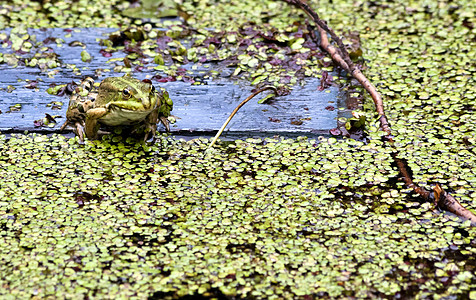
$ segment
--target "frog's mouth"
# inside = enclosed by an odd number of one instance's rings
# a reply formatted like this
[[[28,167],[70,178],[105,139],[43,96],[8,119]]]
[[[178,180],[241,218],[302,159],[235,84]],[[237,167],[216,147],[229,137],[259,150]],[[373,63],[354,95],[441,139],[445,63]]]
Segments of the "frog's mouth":
[[[116,106],[110,107],[110,112],[106,115],[101,118],[100,121],[102,123],[109,126],[128,125],[134,124],[144,120],[152,111],[139,111],[122,108]]]

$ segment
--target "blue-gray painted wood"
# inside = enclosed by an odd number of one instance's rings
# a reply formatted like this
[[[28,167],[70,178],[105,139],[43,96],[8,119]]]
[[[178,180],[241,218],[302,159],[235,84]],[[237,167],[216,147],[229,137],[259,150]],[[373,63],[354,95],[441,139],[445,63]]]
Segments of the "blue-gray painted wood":
[[[37,34],[39,40],[49,37],[62,38],[64,42],[60,48],[55,44],[49,44],[59,56],[63,64],[75,64],[81,70],[81,74],[74,74],[71,68],[57,67],[58,73],[51,78],[37,68],[21,67],[13,68],[0,63],[0,131],[7,132],[35,131],[56,132],[63,122],[69,100],[65,97],[60,97],[47,94],[46,90],[51,83],[62,84],[74,81],[79,82],[84,76],[91,76],[98,81],[110,76],[121,76],[121,74],[104,72],[99,79],[94,76],[96,69],[113,69],[116,63],[106,63],[110,58],[103,57],[99,52],[98,38],[104,38],[115,29],[93,28],[71,33],[72,37],[65,37],[66,32],[61,29],[49,29],[45,31],[29,30],[30,34]],[[336,127],[337,118],[349,111],[337,109],[344,106],[344,102],[337,87],[332,86],[324,91],[317,90],[321,80],[314,78],[308,78],[303,86],[295,86],[290,95],[275,98],[267,104],[257,104],[258,100],[265,96],[267,92],[258,96],[243,107],[228,126],[224,136],[228,133],[233,136],[248,135],[267,135],[282,134],[286,135],[313,134],[321,135]],[[234,108],[251,93],[252,87],[245,82],[237,82],[228,77],[233,69],[220,69],[219,79],[202,78],[205,85],[194,85],[180,81],[153,84],[166,88],[174,102],[173,115],[178,117],[177,121],[171,128],[173,133],[194,134],[201,135],[218,130]],[[34,121],[44,117],[46,113],[55,116],[59,116],[57,125],[52,128],[34,126]],[[94,57],[90,63],[82,63],[80,54],[83,48],[67,46],[76,39],[86,44],[86,50]],[[135,72],[134,76],[141,79],[151,77],[157,71],[147,69],[142,72]],[[217,66],[212,65],[208,68],[198,64],[193,76],[203,76],[204,71]],[[26,80],[39,80],[38,90],[25,88]],[[64,104],[61,110],[53,110],[46,105],[54,101],[62,101]],[[11,105],[21,104],[21,110],[9,112]],[[111,57],[123,57],[125,53],[117,52]],[[9,85],[17,88],[10,93],[6,92]],[[0,52],[9,54],[10,48],[2,48]],[[333,106],[336,110],[327,110],[328,106]],[[302,120],[302,125],[295,125],[298,120]],[[192,70],[190,64],[187,69]]]

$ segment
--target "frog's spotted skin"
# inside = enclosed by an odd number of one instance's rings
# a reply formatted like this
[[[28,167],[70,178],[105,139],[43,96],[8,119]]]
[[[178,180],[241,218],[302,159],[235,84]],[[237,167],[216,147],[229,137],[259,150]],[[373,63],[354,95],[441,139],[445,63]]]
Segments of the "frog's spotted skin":
[[[84,112],[93,106],[97,95],[98,94],[92,91],[94,85],[94,81],[91,77],[87,77],[82,80],[80,84],[73,92],[70,99],[66,116],[67,119],[63,125],[61,126],[60,131],[64,130],[68,125],[73,127],[75,133],[79,138],[81,142],[84,141],[85,131],[85,120],[86,116]]]
[[[76,126],[76,132],[82,142],[84,134],[90,139],[96,139],[98,131],[101,125],[112,126],[139,124],[145,126],[145,140],[154,140],[158,121],[159,119],[169,132],[169,122],[167,118],[173,108],[173,104],[165,90],[156,91],[150,80],[144,80],[142,81],[128,76],[122,77],[110,77],[103,80],[98,88],[97,93],[89,88],[88,96],[84,96],[80,99],[71,97],[70,104],[67,115],[68,120],[65,124]],[[91,85],[92,79],[87,78],[85,84],[85,89]]]

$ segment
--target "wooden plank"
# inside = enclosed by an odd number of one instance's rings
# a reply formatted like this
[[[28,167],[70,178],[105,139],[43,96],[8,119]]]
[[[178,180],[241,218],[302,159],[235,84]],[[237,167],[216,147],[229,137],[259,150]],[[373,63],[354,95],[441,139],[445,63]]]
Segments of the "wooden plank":
[[[79,82],[84,76],[91,76],[99,81],[110,76],[122,76],[117,73],[103,73],[99,79],[94,77],[96,69],[114,69],[114,63],[108,63],[109,58],[103,57],[99,52],[100,47],[97,41],[116,29],[92,28],[70,33],[71,37],[64,36],[68,33],[62,29],[30,30],[30,34],[36,34],[39,41],[48,37],[63,38],[62,46],[50,45],[60,58],[64,66],[56,69],[58,73],[51,78],[37,68],[23,67],[12,68],[5,64],[0,64],[0,131],[7,132],[37,131],[56,132],[63,122],[69,100],[65,97],[60,97],[46,94],[46,90],[51,83],[61,84],[73,81]],[[276,98],[268,104],[257,104],[258,99],[251,101],[240,110],[228,127],[226,132],[241,135],[260,133],[264,135],[283,134],[327,134],[328,130],[336,127],[336,119],[349,111],[339,109],[345,102],[337,87],[332,86],[323,92],[318,90],[320,79],[310,77],[303,86],[296,86],[289,95]],[[237,82],[228,78],[233,69],[221,69],[219,79],[206,78],[209,69],[217,66],[198,65],[183,66],[192,72],[194,77],[200,77],[204,85],[194,85],[180,81],[155,84],[168,90],[174,102],[173,114],[179,118],[171,128],[174,134],[203,134],[218,130],[234,108],[251,93],[252,87],[246,82]],[[34,127],[34,121],[44,117],[45,113],[62,116],[54,128]],[[83,48],[67,46],[70,42],[78,40],[85,44],[88,52],[94,57],[90,63],[82,63],[80,54]],[[154,69],[146,69],[142,72],[135,72],[134,76],[141,79],[150,77],[157,73]],[[62,101],[64,104],[60,110],[53,110],[46,105],[54,101]],[[37,90],[25,88],[26,80],[38,80]],[[74,64],[81,70],[81,74],[74,74],[71,68],[65,68],[66,64]],[[10,111],[10,107],[19,103],[22,108],[18,111]],[[125,53],[117,52],[111,57],[123,57]],[[7,93],[9,84],[17,89]],[[9,53],[10,48],[2,48],[1,53]],[[329,106],[337,109],[329,110]]]

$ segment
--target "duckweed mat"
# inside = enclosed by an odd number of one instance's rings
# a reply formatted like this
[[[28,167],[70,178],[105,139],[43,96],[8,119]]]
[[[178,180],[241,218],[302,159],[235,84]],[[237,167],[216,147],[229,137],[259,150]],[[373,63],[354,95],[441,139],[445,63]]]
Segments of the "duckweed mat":
[[[83,145],[59,135],[0,135],[0,295],[6,298],[175,298],[264,299],[363,298],[476,299],[475,259],[476,229],[452,215],[439,212],[405,188],[391,162],[395,150],[382,142],[372,101],[343,77],[335,80],[357,103],[363,101],[360,113],[366,116],[367,143],[349,139],[323,138],[293,138],[244,139],[218,145],[206,156],[207,139],[178,140],[164,136],[152,147],[115,135]],[[428,189],[438,182],[467,208],[476,212],[475,130],[476,64],[476,2],[460,0],[456,1],[367,1],[307,1],[347,43],[367,76],[382,94],[398,151],[407,161],[416,183]],[[27,26],[51,27],[121,27],[126,45],[104,45],[105,51],[125,53],[134,68],[121,65],[112,71],[141,73],[142,54],[153,59],[163,81],[172,78],[182,62],[233,61],[237,79],[249,81],[253,85],[272,84],[291,96],[301,80],[325,77],[323,71],[336,71],[310,41],[304,14],[280,1],[164,1],[165,6],[152,8],[160,13],[183,18],[162,24],[172,42],[158,52],[144,40],[138,47],[132,32],[151,32],[160,21],[147,13],[146,2],[136,11],[128,2],[60,1],[55,5],[13,0],[0,6],[0,28],[14,27],[20,40],[2,35],[3,47],[17,47],[13,55],[2,56],[1,62],[13,68],[15,61],[25,62],[24,33]],[[36,67],[46,75],[57,61],[53,54]],[[200,42],[191,46],[179,43],[184,34]],[[61,70],[82,73],[73,66],[61,65]],[[247,47],[232,48],[238,41]],[[40,47],[40,57],[48,51]]]
[[[240,140],[203,155],[209,141],[205,139],[187,141],[162,138],[157,146],[148,147],[133,140],[119,141],[117,137],[80,146],[75,139],[67,139],[62,136],[19,135],[0,139],[1,158],[0,247],[1,296],[16,298],[132,298],[176,298],[188,295],[223,298],[294,298],[355,296],[360,298],[377,297],[425,297],[458,295],[466,298],[474,288],[476,229],[452,216],[432,213],[430,204],[420,203],[391,180],[396,174],[389,163],[390,150],[375,152],[376,146],[350,140],[268,139]]]

